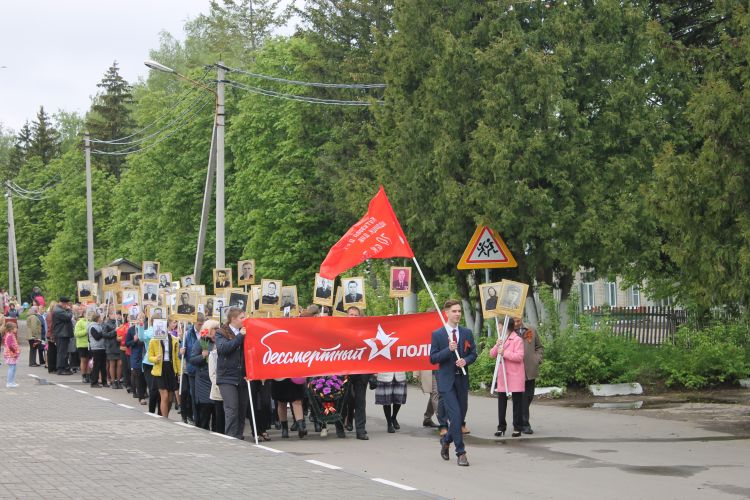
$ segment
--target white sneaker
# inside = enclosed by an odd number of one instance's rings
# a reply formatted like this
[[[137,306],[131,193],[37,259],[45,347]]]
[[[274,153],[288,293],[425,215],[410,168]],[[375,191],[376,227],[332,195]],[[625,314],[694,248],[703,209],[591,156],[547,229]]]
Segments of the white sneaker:
[[[19,387],[19,384],[15,383],[8,383],[7,385],[6,383],[6,388],[14,388]]]
[[[328,433],[328,431],[327,427],[323,427],[325,428],[322,428],[320,433],[320,437],[327,437]]]

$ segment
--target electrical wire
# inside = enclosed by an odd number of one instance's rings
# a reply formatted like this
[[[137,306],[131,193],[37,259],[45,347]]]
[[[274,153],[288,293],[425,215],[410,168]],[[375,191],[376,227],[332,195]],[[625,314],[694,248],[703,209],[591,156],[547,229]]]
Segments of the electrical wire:
[[[129,135],[115,139],[107,140],[91,138],[91,143],[121,145],[128,144],[128,142],[122,142],[143,133],[150,129],[167,116],[195,91],[199,89],[192,86],[184,94],[178,97],[173,106],[163,112],[154,120],[139,130]],[[204,83],[207,81],[206,77],[213,66],[207,66],[205,72],[198,80],[199,82]]]
[[[132,149],[134,146],[115,151],[107,152],[109,151],[91,150],[92,154],[106,155],[113,156],[118,156],[132,154],[144,151],[149,149],[169,138],[185,127],[181,126],[190,118],[196,115],[205,108],[208,104],[213,102],[213,96],[209,96],[203,103],[201,106],[188,116],[185,116],[182,121],[175,129],[159,138],[155,141],[140,148],[136,149]]]
[[[146,136],[136,140],[118,143],[106,143],[107,145],[118,146],[126,146],[129,148],[145,142],[172,127],[173,124],[177,122],[199,105],[205,102],[206,96],[202,95],[197,98],[185,109],[178,115],[168,122],[160,129]]]
[[[301,81],[269,76],[248,71],[236,68],[228,68],[229,71],[243,74],[254,78],[267,80],[281,83],[311,87],[328,88],[361,89],[370,89],[383,88],[387,87],[387,84],[381,83],[357,84],[350,84],[328,83]]]
[[[233,87],[254,93],[272,97],[313,104],[337,105],[342,106],[370,106],[374,104],[383,104],[386,102],[381,100],[369,101],[340,100],[334,99],[326,99],[283,93],[261,88],[252,86],[229,80],[223,82]]]

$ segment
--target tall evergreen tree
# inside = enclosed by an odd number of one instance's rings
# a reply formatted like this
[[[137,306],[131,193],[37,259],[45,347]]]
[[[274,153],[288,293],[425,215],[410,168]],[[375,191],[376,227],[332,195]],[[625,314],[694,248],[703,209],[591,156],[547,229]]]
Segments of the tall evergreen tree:
[[[59,134],[52,124],[51,119],[41,105],[36,118],[32,125],[29,152],[30,156],[35,156],[39,158],[44,166],[48,165],[51,160],[59,155]]]
[[[23,164],[25,163],[28,157],[31,146],[32,132],[28,120],[16,135],[14,139],[12,148],[8,156],[7,164],[3,173],[3,180],[8,180],[14,178],[18,173]]]
[[[109,141],[126,136],[132,131],[134,122],[131,116],[131,107],[133,103],[132,88],[128,83],[119,73],[119,68],[115,60],[105,74],[102,80],[97,85],[101,90],[95,98],[87,119],[88,130],[93,139],[105,141]],[[106,165],[106,169],[119,180],[125,159],[125,155],[109,155],[102,158],[102,162]],[[123,146],[109,145],[98,149],[113,150]]]

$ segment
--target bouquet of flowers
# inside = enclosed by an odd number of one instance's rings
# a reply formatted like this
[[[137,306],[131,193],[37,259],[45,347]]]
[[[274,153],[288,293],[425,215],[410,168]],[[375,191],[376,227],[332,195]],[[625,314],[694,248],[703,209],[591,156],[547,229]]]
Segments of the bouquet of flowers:
[[[313,396],[316,403],[315,410],[323,417],[338,417],[346,393],[348,381],[348,377],[335,375],[312,377],[308,383],[308,390]]]

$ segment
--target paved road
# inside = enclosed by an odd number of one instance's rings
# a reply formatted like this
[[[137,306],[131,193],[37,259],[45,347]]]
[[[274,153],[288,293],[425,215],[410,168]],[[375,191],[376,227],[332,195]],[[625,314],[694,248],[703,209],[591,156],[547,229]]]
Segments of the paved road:
[[[75,488],[84,487],[88,497],[97,488],[107,488],[107,498],[133,497],[133,477],[124,471],[137,471],[143,488],[159,497],[176,496],[175,489],[196,483],[195,470],[215,479],[213,493],[192,487],[185,499],[209,495],[289,498],[329,491],[335,496],[370,498],[428,495],[456,498],[603,498],[724,499],[750,497],[750,429],[730,434],[675,419],[651,418],[629,412],[568,408],[539,404],[532,405],[533,437],[495,439],[496,400],[472,395],[467,419],[472,431],[467,447],[471,467],[461,468],[440,459],[436,432],[421,426],[426,397],[417,388],[409,387],[408,401],[398,418],[403,429],[396,434],[387,434],[380,406],[374,406],[372,390],[368,410],[369,441],[330,437],[281,440],[275,430],[266,449],[144,415],[142,408],[128,409],[116,404],[132,405],[133,400],[124,390],[92,389],[79,383],[80,377],[48,377],[69,386],[43,385],[27,376],[28,372],[47,378],[46,370],[20,367],[20,389],[0,389],[1,432],[5,457],[16,456],[21,460],[0,472],[0,499],[20,491],[23,497],[76,497]],[[736,416],[747,423],[750,407],[732,407]],[[42,485],[35,479],[40,475],[48,480]],[[282,474],[284,483],[274,480]],[[409,493],[402,487],[417,489]]]

